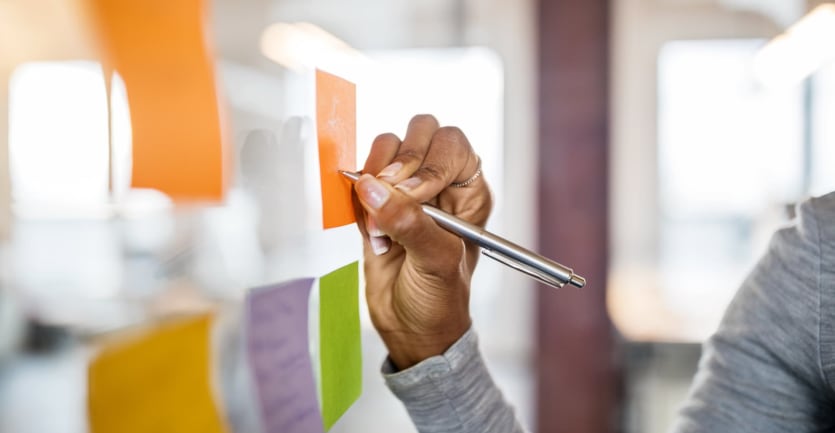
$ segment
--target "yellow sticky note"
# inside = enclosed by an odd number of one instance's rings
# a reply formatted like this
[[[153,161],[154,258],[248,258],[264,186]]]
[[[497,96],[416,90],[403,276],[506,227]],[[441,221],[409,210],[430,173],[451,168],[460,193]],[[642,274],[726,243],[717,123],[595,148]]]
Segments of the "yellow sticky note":
[[[210,385],[210,350],[209,337],[211,316],[205,315],[162,324],[140,335],[108,345],[95,358],[89,367],[88,400],[90,433],[182,433],[186,432],[219,433],[226,432],[212,395]]]

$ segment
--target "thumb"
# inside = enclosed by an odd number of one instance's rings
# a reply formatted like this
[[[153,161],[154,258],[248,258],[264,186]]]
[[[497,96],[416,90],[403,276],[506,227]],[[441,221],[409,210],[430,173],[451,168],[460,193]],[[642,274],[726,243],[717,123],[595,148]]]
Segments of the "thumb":
[[[464,243],[461,239],[437,225],[422,209],[420,204],[411,197],[388,184],[365,173],[356,183],[356,190],[360,203],[375,220],[382,231],[406,250],[407,256],[417,264],[426,266],[425,270],[433,273],[438,272],[445,275],[445,270],[456,272],[463,258]]]

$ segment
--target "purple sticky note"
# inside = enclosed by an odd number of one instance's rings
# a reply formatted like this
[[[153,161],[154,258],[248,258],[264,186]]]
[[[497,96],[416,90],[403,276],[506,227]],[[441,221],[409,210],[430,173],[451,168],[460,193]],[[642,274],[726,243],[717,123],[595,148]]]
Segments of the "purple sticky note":
[[[323,425],[317,398],[316,389],[308,346],[308,299],[313,282],[313,278],[295,280],[271,286],[252,289],[247,296],[246,335],[248,357],[257,391],[264,433],[323,433]]]

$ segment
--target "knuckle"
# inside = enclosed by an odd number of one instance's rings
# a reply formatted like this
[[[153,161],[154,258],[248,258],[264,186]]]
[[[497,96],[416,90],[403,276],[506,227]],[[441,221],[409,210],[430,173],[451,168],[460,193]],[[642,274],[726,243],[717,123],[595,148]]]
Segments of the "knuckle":
[[[444,181],[446,178],[445,174],[446,170],[442,167],[438,165],[432,164],[424,164],[417,170],[416,175],[424,180],[429,180]]]
[[[493,201],[492,194],[490,194],[489,190],[485,190],[485,192],[480,202],[477,206],[478,211],[475,218],[475,223],[483,227],[487,222],[492,212],[493,206]]]
[[[410,206],[409,208],[401,210],[392,222],[392,234],[395,234],[399,237],[405,237],[412,238],[418,231],[422,230],[418,216],[419,210]]]
[[[463,274],[462,270],[462,266],[465,261],[465,245],[463,240],[459,239],[455,242],[451,242],[449,246],[443,249],[445,250],[434,257],[436,262],[434,273],[443,281],[447,282],[452,281]]]
[[[384,133],[377,136],[372,143],[372,147],[376,148],[380,146],[386,146],[395,145],[399,144],[400,140],[398,136],[392,133]]]
[[[435,134],[436,138],[442,141],[451,143],[451,144],[460,146],[463,145],[468,144],[466,137],[461,129],[457,127],[453,126],[445,126],[438,129]]]
[[[424,157],[423,153],[415,149],[401,149],[401,151],[395,156],[394,160],[402,162],[404,165],[408,165],[410,163],[418,162],[418,163],[422,161]]]
[[[429,114],[418,114],[413,116],[410,122],[410,126],[412,125],[423,124],[438,125],[438,121],[433,115]]]
[[[446,153],[452,158],[461,158],[472,152],[471,146],[465,135],[460,128],[453,126],[446,126],[437,130],[433,138],[433,144],[437,143],[443,147]]]

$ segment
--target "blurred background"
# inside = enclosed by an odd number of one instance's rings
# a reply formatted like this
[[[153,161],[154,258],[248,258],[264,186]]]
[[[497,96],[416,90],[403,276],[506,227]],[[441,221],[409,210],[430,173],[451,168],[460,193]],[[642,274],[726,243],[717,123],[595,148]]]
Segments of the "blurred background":
[[[485,258],[473,282],[472,312],[487,364],[526,426],[541,432],[662,432],[668,428],[686,394],[700,354],[700,345],[715,329],[728,302],[777,227],[790,222],[796,202],[835,190],[835,133],[835,82],[835,4],[811,0],[348,0],[207,0],[206,28],[234,168],[223,204],[182,206],[158,191],[129,188],[131,136],[128,97],[117,80],[107,100],[101,64],[95,60],[79,0],[4,0],[0,2],[0,308],[0,433],[86,433],[86,372],[91,338],[168,314],[218,309],[216,374],[221,408],[233,431],[253,432],[250,390],[242,379],[234,329],[246,288],[322,272],[359,255],[360,239],[352,226],[323,235],[310,226],[315,198],[305,167],[310,155],[305,146],[314,126],[305,115],[303,65],[326,63],[357,83],[358,160],[360,166],[374,137],[383,131],[402,135],[412,114],[433,113],[443,125],[461,126],[482,158],[496,202],[489,228],[574,268],[590,282],[584,290],[545,288]],[[362,397],[331,430],[338,432],[415,432],[404,409],[385,388],[378,369],[386,354],[361,305],[364,371]]]

